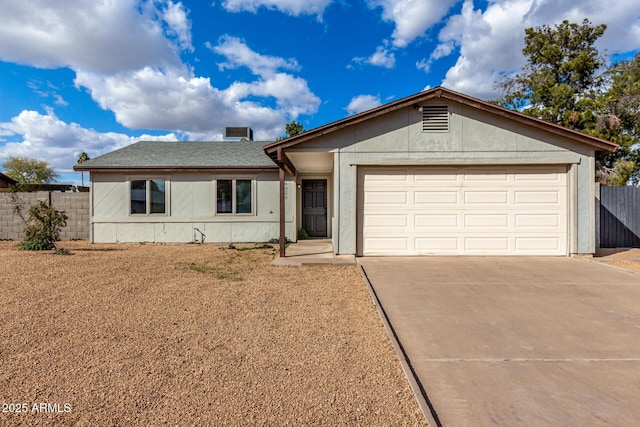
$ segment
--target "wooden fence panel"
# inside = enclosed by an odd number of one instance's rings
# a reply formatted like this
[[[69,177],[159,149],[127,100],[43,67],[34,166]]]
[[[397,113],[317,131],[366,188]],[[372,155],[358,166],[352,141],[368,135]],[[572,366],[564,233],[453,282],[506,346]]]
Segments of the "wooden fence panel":
[[[600,186],[600,247],[604,248],[627,247],[640,247],[640,188],[623,186],[621,187],[614,187]]]

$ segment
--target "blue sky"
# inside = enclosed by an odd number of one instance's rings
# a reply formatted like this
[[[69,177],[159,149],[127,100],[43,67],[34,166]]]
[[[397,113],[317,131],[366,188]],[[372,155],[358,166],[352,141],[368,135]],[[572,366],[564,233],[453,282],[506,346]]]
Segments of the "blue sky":
[[[611,55],[628,56],[640,50],[640,3],[636,0],[618,0],[614,7],[604,7],[600,0],[225,0],[221,1],[173,0],[33,0],[0,3],[0,156],[0,162],[15,154],[47,160],[60,175],[60,181],[79,183],[80,175],[70,171],[82,150],[94,157],[140,140],[221,140],[224,126],[252,126],[256,139],[271,140],[284,134],[284,125],[294,118],[310,129],[396,99],[440,85],[483,99],[496,98],[495,83],[504,74],[517,72],[525,61],[522,55],[524,28],[569,20],[577,23],[588,17],[594,24],[606,23],[608,28],[597,47]]]

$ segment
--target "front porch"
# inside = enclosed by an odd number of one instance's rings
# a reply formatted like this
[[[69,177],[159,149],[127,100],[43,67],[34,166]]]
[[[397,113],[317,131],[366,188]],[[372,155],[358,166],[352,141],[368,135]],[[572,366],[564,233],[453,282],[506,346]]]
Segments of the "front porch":
[[[283,266],[291,266],[314,265],[326,264],[339,265],[355,265],[356,261],[354,255],[335,255],[333,245],[331,239],[310,239],[306,240],[300,240],[295,243],[291,243],[287,248],[285,257],[279,256],[272,261],[272,265]]]

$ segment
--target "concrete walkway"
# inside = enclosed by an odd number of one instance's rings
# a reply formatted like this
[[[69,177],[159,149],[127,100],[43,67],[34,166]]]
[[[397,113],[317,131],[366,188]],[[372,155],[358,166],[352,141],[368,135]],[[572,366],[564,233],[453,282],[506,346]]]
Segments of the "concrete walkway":
[[[395,258],[358,258],[400,343],[403,356],[417,377],[417,392],[422,388],[433,410],[431,419],[439,426],[587,426],[599,425],[636,426],[640,419],[640,274],[582,259],[564,258],[485,258],[449,257]]]
[[[310,239],[308,240],[299,240],[298,242],[290,244],[286,249],[286,256],[283,258],[278,257],[273,261],[272,265],[289,266],[314,265],[321,264],[350,265],[356,265],[354,255],[335,255],[331,239]]]

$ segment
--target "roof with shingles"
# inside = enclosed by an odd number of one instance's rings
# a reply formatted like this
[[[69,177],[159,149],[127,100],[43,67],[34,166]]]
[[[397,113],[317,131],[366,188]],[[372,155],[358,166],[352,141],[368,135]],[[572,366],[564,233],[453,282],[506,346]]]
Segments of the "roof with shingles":
[[[81,164],[74,166],[74,170],[127,169],[216,169],[231,168],[235,169],[244,168],[276,168],[274,164],[261,148],[269,142],[241,141],[197,142],[141,141],[87,161]]]

